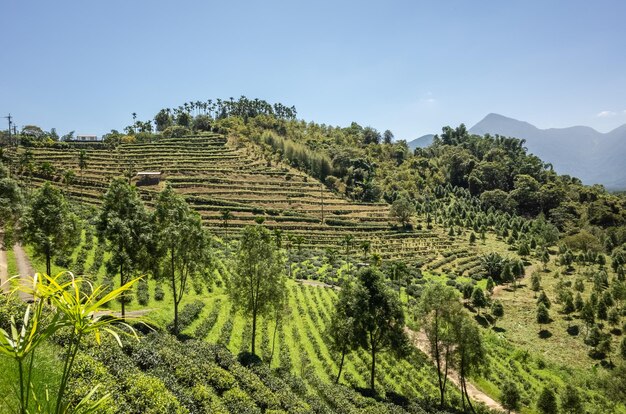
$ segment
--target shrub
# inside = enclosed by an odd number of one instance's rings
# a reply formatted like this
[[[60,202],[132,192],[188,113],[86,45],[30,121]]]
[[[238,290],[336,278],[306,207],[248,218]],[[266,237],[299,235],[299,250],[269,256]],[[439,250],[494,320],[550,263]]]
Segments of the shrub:
[[[96,274],[98,273],[103,264],[104,250],[103,246],[99,245],[98,246],[95,251],[92,264],[89,270],[91,273]]]
[[[192,280],[192,284],[194,292],[198,295],[202,294],[204,289],[204,285],[201,279],[199,278],[195,278]]]
[[[254,402],[245,392],[238,388],[234,388],[222,394],[222,401],[230,413],[235,414],[251,414],[262,413],[261,409],[255,406]]]
[[[207,336],[210,331],[214,325],[218,318],[221,305],[221,299],[217,298],[215,302],[212,309],[210,314],[199,324],[194,332],[194,336],[198,339],[202,339]]]
[[[205,370],[205,374],[207,379],[207,383],[211,385],[215,390],[221,393],[231,389],[235,386],[237,382],[231,373],[222,368],[215,364],[207,364],[203,367]]]
[[[230,371],[238,381],[241,388],[247,391],[251,399],[253,399],[257,406],[265,409],[268,408],[278,408],[280,403],[276,396],[272,394],[272,393],[252,371],[238,364],[235,364],[230,367]]]
[[[54,260],[54,264],[59,267],[64,268],[68,268],[71,266],[72,262],[71,256],[66,254],[59,254]]]
[[[210,413],[215,414],[229,414],[227,409],[213,390],[209,387],[200,384],[195,386],[191,390],[191,397],[203,410],[202,412]]]
[[[164,300],[164,296],[165,294],[162,286],[159,282],[159,284],[157,284],[155,288],[154,299],[157,301],[162,301]]]
[[[178,326],[180,332],[193,323],[198,317],[205,305],[205,303],[199,300],[193,302],[186,305],[179,314],[178,321]],[[173,322],[168,325],[167,330],[172,331],[173,329]]]
[[[176,125],[177,126],[172,126],[165,129],[162,134],[164,138],[179,138],[190,134],[190,130],[187,128],[182,126]]]
[[[84,273],[84,267],[87,257],[87,251],[86,251],[82,249],[78,251],[77,257],[75,263],[73,267],[73,272],[76,276],[81,275]]]
[[[181,406],[179,402],[175,397],[165,386],[159,379],[143,374],[132,374],[125,380],[126,393],[129,403],[129,409],[126,413],[133,414],[157,414],[166,413],[181,414],[188,413],[188,410]]]
[[[23,315],[26,309],[26,304],[21,300],[15,296],[11,295],[10,296],[2,294],[0,296],[0,328],[6,330],[4,331],[10,332],[10,327],[11,317],[13,317],[17,320],[20,320],[20,315]]]
[[[102,411],[98,411],[98,414],[113,414],[127,411],[127,402],[117,383],[116,379],[108,372],[107,367],[87,354],[78,353],[74,362],[74,368],[71,373],[66,397],[70,406],[74,406],[79,403],[82,398],[89,393],[94,386],[99,385],[100,387],[91,399],[96,400],[102,397],[106,393],[110,393],[113,400],[111,404],[106,404]]]
[[[149,301],[149,290],[147,281],[145,279],[141,279],[143,280],[140,280],[137,286],[137,300],[140,305],[144,306],[148,305]]]

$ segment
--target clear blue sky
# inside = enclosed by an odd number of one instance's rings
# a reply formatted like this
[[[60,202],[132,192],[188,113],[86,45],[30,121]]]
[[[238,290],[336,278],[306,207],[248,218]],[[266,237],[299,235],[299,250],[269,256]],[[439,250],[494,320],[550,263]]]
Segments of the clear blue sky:
[[[150,119],[161,107],[174,107],[186,101],[245,95],[297,106],[300,118],[333,125],[347,125],[352,121],[382,130],[391,129],[397,138],[410,139],[463,122],[470,126],[492,111],[546,127],[588,125],[605,132],[626,122],[626,1],[516,1],[488,0],[376,1],[165,1],[129,0],[81,1],[3,0],[0,5],[0,116],[12,112],[18,125],[36,124],[47,130],[55,126],[60,134],[70,131],[101,134],[131,124],[131,112],[137,112],[140,119]]]

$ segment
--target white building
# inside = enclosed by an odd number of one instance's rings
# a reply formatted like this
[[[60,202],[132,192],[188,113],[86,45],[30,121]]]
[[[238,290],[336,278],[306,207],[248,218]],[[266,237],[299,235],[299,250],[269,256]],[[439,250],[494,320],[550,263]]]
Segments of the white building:
[[[101,141],[101,137],[100,139],[97,135],[77,135],[74,140],[76,141],[85,142],[90,142]]]

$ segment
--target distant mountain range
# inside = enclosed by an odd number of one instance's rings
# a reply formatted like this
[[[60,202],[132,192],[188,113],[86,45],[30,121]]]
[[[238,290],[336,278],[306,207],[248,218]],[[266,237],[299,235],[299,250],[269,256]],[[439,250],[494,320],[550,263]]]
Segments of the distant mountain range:
[[[468,130],[474,134],[483,135],[488,133],[525,139],[528,150],[539,157],[545,162],[551,163],[559,174],[568,174],[579,178],[586,184],[601,184],[611,190],[621,190],[626,189],[626,124],[607,133],[601,133],[589,127],[577,126],[566,128],[560,128],[540,129],[528,123],[510,118],[497,114],[492,113]],[[408,143],[410,148],[425,147],[432,143],[433,135],[425,135]]]
[[[411,151],[415,150],[417,148],[424,148],[431,145],[433,141],[434,135],[435,134],[427,134],[409,142],[408,141],[408,145]]]

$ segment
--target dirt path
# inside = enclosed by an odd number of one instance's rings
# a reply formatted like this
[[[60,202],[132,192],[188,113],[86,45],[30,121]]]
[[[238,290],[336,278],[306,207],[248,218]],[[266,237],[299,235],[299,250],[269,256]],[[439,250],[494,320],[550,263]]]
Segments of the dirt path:
[[[35,272],[25,252],[20,244],[16,243],[13,248],[13,250],[18,270],[20,278],[19,279],[22,286],[30,284],[29,279],[35,275]],[[20,290],[19,293],[20,297],[25,301],[30,302],[33,300],[32,296]]]
[[[10,293],[10,286],[8,280],[8,268],[6,252],[3,247],[2,249],[0,246],[0,290],[6,294]]]
[[[297,282],[303,285],[317,287],[329,288],[333,289],[340,290],[340,287],[332,285],[317,281],[305,279],[296,279],[296,283]]]
[[[13,249],[20,278],[20,283],[25,284],[30,283],[29,278],[34,277],[35,271],[23,248],[20,244],[15,244]],[[7,271],[7,263],[5,251],[0,250],[0,276],[2,281],[5,280],[4,276]],[[126,314],[126,318],[139,318],[156,309],[139,309],[141,310],[127,311]],[[106,315],[111,315],[120,318],[122,313],[110,310],[95,313],[97,316]],[[20,291],[20,298],[28,302],[32,302],[32,295],[30,295]]]
[[[484,404],[490,409],[505,412],[507,412],[501,404],[480,390],[470,382],[466,382],[467,391],[471,399]],[[404,330],[415,347],[429,357],[432,362],[432,357],[430,354],[430,346],[427,338],[424,332],[416,332],[405,326]],[[298,279],[297,282],[301,284],[310,286],[332,288],[339,290],[341,289],[339,287],[330,285],[320,282],[308,280]],[[458,373],[450,369],[448,376],[450,380],[456,387],[460,389],[460,382]],[[514,411],[510,412],[514,414],[518,414]]]
[[[133,319],[137,319],[156,309],[141,309],[139,310],[129,311],[125,312],[126,318]],[[110,315],[121,319],[121,312],[109,310],[104,311],[100,311],[95,313],[95,317],[96,316]]]
[[[485,404],[489,409],[507,412],[502,405],[480,390],[470,382],[466,382],[467,391],[472,400]],[[432,357],[430,353],[430,345],[424,331],[417,332],[405,326],[404,330],[415,347],[417,348],[432,360]],[[449,370],[448,377],[451,382],[458,388],[460,389],[460,381],[458,373],[453,370]],[[511,413],[515,413],[515,411],[511,411]]]

